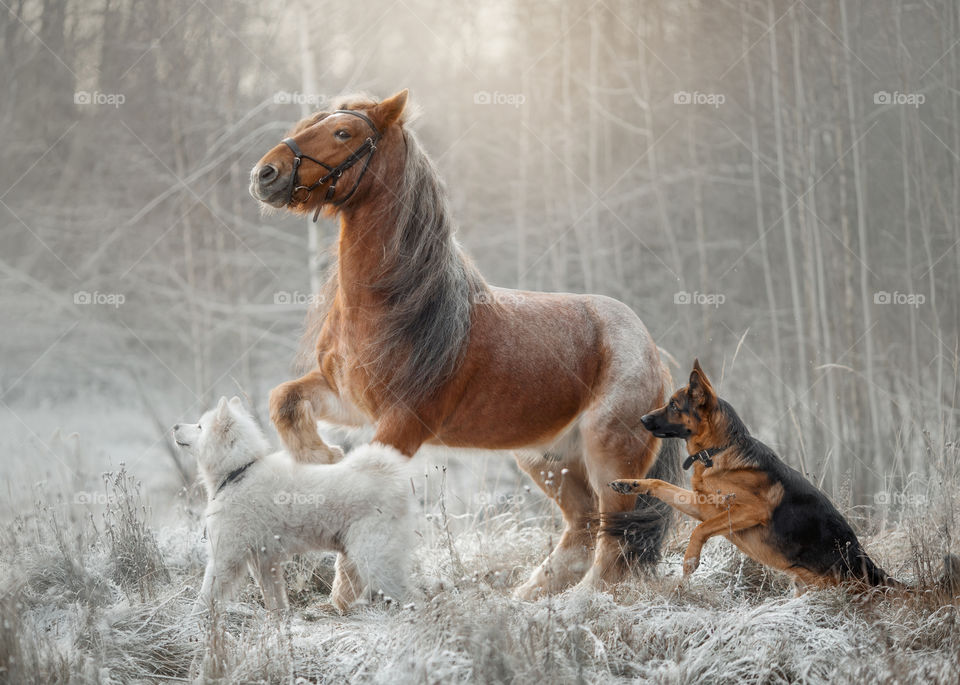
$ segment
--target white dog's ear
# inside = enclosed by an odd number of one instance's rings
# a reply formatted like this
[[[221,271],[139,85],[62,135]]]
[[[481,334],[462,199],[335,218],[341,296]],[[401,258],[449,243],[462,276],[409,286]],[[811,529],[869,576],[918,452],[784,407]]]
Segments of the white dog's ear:
[[[242,409],[243,405],[242,400],[237,396],[233,396],[229,401],[230,406],[236,409]]]
[[[229,414],[228,402],[226,397],[222,396],[220,399],[216,408],[216,412],[215,417],[218,422],[224,421],[228,418]]]

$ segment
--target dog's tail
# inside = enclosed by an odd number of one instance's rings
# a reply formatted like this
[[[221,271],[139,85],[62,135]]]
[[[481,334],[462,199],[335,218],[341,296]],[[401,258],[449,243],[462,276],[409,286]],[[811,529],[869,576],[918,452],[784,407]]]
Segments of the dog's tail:
[[[940,581],[941,589],[950,596],[954,597],[960,594],[960,556],[952,554],[946,554],[943,559],[943,574]]]
[[[872,587],[885,587],[897,589],[902,589],[906,587],[887,573],[869,557],[862,547],[854,550],[845,563],[845,572],[850,578]]]
[[[886,588],[909,594],[917,593],[921,588],[900,582],[887,573],[867,556],[864,551],[857,559],[853,569],[856,579],[872,587]],[[952,597],[960,593],[960,557],[953,554],[946,554],[943,559],[943,572],[941,578],[935,583],[935,589]]]
[[[658,499],[648,495],[638,495],[633,510],[629,511],[603,514],[601,522],[601,534],[612,536],[621,541],[622,553],[630,564],[647,565],[656,563],[660,560],[663,541],[674,520],[673,508]],[[679,439],[659,440],[659,448],[654,463],[644,478],[660,479],[678,485],[682,476],[683,442]],[[664,396],[668,397],[672,389],[672,377],[665,362],[662,366],[663,388]]]

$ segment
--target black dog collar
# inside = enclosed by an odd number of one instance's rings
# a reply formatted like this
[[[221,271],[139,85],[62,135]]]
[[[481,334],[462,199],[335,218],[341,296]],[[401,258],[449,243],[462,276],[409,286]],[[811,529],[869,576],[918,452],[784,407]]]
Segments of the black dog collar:
[[[254,460],[230,472],[220,484],[214,494],[214,498],[219,494],[221,490],[229,484],[241,480],[247,469],[251,467],[256,462]]]
[[[684,470],[688,470],[692,466],[695,461],[699,460],[708,468],[713,466],[713,462],[712,457],[727,449],[730,446],[726,446],[722,447],[715,447],[703,450],[687,457],[682,466]]]

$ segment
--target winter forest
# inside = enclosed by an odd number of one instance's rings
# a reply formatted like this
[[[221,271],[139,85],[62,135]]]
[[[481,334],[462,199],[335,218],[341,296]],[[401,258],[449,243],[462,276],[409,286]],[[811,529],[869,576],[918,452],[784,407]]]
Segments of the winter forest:
[[[942,554],[955,551],[960,327],[960,5],[950,0],[552,0],[313,2],[302,0],[0,0],[0,245],[2,512],[0,671],[11,682],[146,682],[196,679],[227,682],[529,682],[706,682],[951,681],[959,638],[955,609],[922,602],[863,609],[842,593],[792,598],[786,582],[718,540],[710,544],[690,595],[670,595],[691,525],[680,516],[656,578],[638,578],[619,594],[572,595],[528,605],[511,602],[510,592],[545,555],[562,526],[558,512],[506,455],[429,448],[416,487],[421,537],[410,609],[340,617],[320,608],[334,571],[329,556],[299,557],[288,571],[294,624],[268,623],[251,582],[240,605],[206,626],[186,617],[204,566],[196,466],[178,452],[169,427],[198,417],[223,395],[245,397],[275,443],[266,404],[271,388],[291,378],[305,316],[317,300],[335,252],[338,223],[264,211],[248,192],[250,169],[297,121],[351,92],[382,98],[409,87],[408,121],[445,181],[460,243],[489,283],[510,288],[609,295],[629,305],[643,321],[681,387],[695,356],[754,433],[828,495],[890,572],[920,582],[939,573]]]

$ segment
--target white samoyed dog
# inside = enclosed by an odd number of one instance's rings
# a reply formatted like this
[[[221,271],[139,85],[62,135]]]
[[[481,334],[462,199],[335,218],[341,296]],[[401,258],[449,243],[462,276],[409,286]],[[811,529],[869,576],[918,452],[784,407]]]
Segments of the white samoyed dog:
[[[338,552],[331,602],[342,614],[356,601],[382,595],[398,601],[403,597],[414,542],[407,477],[407,458],[392,448],[375,442],[355,448],[337,464],[311,464],[296,462],[287,451],[275,451],[238,397],[221,398],[217,407],[205,413],[197,424],[179,424],[174,427],[174,438],[182,450],[197,459],[200,475],[208,496],[205,518],[208,559],[199,600],[205,604],[226,599],[247,567],[261,588],[266,609],[287,609],[288,599],[281,564],[295,554],[310,551],[328,550]]]

